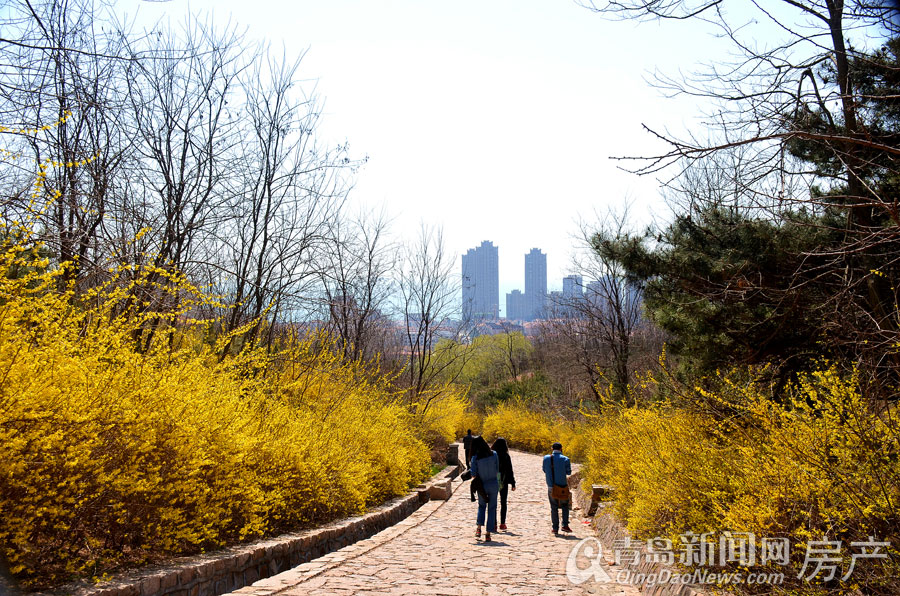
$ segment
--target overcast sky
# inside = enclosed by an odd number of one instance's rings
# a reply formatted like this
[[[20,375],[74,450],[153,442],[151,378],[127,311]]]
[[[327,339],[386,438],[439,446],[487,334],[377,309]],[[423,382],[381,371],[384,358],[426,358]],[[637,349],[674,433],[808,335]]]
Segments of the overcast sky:
[[[322,140],[349,142],[353,155],[369,158],[357,179],[352,199],[356,204],[383,208],[394,217],[394,233],[412,239],[421,223],[442,225],[449,250],[458,255],[488,239],[499,245],[502,312],[507,291],[524,286],[524,254],[535,246],[548,254],[549,289],[561,288],[561,277],[569,272],[579,219],[591,223],[601,214],[631,198],[635,218],[642,224],[664,213],[656,181],[621,172],[609,156],[647,154],[661,148],[640,125],[677,131],[696,126],[697,106],[683,100],[667,99],[647,81],[652,71],[691,70],[698,61],[715,59],[716,43],[699,25],[680,23],[641,23],[606,20],[569,0],[459,0],[452,2],[402,0],[182,1],[140,3],[141,20],[163,17],[178,23],[186,12],[212,13],[217,22],[231,20],[247,27],[249,38],[266,39],[292,56],[307,51],[301,69],[325,100]]]

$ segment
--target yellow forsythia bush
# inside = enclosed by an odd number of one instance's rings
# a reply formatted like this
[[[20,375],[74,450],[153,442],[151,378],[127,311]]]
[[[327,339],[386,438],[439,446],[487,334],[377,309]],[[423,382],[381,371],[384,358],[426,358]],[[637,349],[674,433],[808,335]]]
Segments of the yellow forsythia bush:
[[[317,341],[296,338],[272,353],[250,349],[235,357],[220,358],[221,348],[197,340],[210,335],[202,322],[190,323],[191,308],[208,300],[176,273],[123,268],[110,274],[110,282],[81,297],[64,289],[63,269],[53,269],[19,244],[0,245],[0,547],[14,574],[30,588],[46,588],[79,577],[92,577],[166,555],[200,552],[234,542],[306,527],[340,515],[360,512],[367,506],[402,493],[429,474],[428,447],[417,438],[414,417],[394,399],[384,383],[370,380],[351,364],[342,363]],[[150,283],[167,288],[180,305],[151,339],[136,307],[134,287]]]
[[[427,437],[433,437],[447,443],[454,441],[458,437],[465,434],[464,426],[470,418],[468,410],[469,405],[461,389],[451,383],[437,388],[431,398],[420,400],[415,406],[415,411],[420,431],[420,436]]]
[[[483,417],[474,409],[467,409],[458,421],[458,425],[455,431],[455,437],[459,439],[465,436],[470,429],[473,434],[481,434],[481,430],[484,422]]]
[[[770,566],[771,571],[784,571],[786,580],[776,591],[793,594],[891,594],[900,592],[900,414],[895,404],[872,404],[863,397],[856,374],[842,375],[834,366],[826,365],[802,377],[784,394],[774,396],[768,386],[746,371],[733,371],[712,381],[713,389],[694,389],[700,408],[678,407],[668,404],[608,409],[591,430],[585,477],[593,483],[611,484],[615,489],[615,511],[637,538],[669,538],[677,547],[682,533],[752,532],[757,538],[787,538],[791,546],[790,567]],[[842,546],[839,577],[850,568],[853,554],[863,552],[851,543],[873,540],[891,543],[880,551],[887,559],[858,560],[849,579],[825,585],[799,577],[811,541],[840,541]],[[729,586],[729,590],[772,590],[772,586]]]
[[[718,521],[709,508],[718,506],[720,498],[727,497],[728,468],[734,463],[733,450],[719,445],[709,436],[710,424],[691,413],[667,408],[628,408],[618,412],[610,410],[599,417],[589,434],[589,447],[585,458],[586,478],[593,483],[615,486],[615,510],[621,519],[627,520],[629,529],[638,536],[658,536],[662,530],[689,528],[696,533],[713,531]]]
[[[528,409],[527,403],[513,399],[495,406],[488,411],[483,422],[482,433],[489,442],[498,437],[504,437],[512,448],[537,453],[549,453],[552,444],[558,440],[563,446],[564,451],[569,457],[579,460],[584,456],[586,444],[586,427],[584,422],[568,420]]]

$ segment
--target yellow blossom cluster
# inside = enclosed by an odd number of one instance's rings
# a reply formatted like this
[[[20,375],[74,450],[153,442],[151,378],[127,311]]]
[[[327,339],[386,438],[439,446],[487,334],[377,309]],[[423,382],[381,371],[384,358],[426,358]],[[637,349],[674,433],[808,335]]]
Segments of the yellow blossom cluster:
[[[419,435],[430,444],[446,444],[465,434],[467,423],[471,425],[473,417],[478,418],[469,408],[469,403],[465,396],[464,389],[451,383],[443,383],[432,388],[424,395],[420,396],[419,400],[411,404],[411,411],[416,419],[419,430]]]
[[[415,417],[388,388],[387,382],[339,360],[327,346],[327,338],[292,336],[286,332],[274,350],[246,348],[239,355],[221,358],[225,338],[215,337],[213,321],[191,321],[197,305],[211,302],[178,272],[124,266],[109,272],[108,281],[87,293],[77,294],[63,284],[65,265],[53,268],[24,234],[0,239],[0,547],[14,574],[30,588],[46,588],[80,577],[94,577],[165,555],[196,553],[240,541],[315,525],[336,516],[360,513],[365,507],[402,493],[429,474],[429,449],[418,437]],[[140,298],[152,279],[154,292],[170,292],[170,312],[148,314]]]
[[[47,173],[49,168],[75,168],[82,167],[94,161],[99,157],[99,153],[82,159],[62,161],[49,159],[43,160],[33,160],[38,166],[28,211],[32,214],[43,213],[63,194],[57,189],[46,189]],[[63,124],[72,116],[72,112],[67,110],[53,123],[34,128],[0,125],[0,133],[30,136],[56,128]],[[5,148],[0,148],[0,157],[12,160],[17,160],[24,156],[21,152],[13,152]],[[50,199],[39,209],[35,208],[35,203],[44,197],[45,189]]]
[[[54,123],[33,128],[23,127],[15,127],[0,125],[0,134],[5,133],[9,134],[33,136],[41,132],[47,131],[57,127],[65,123],[72,114],[72,112],[67,110]]]
[[[0,148],[0,156],[9,159],[13,160],[17,160],[22,156],[22,152],[15,153],[5,148]]]
[[[552,444],[557,441],[563,444],[566,455],[578,460],[584,456],[586,445],[586,422],[581,420],[574,421],[536,411],[520,399],[514,398],[491,408],[485,416],[482,433],[487,439],[492,440],[498,437],[505,437],[510,447],[536,453],[549,453]]]
[[[680,537],[688,533],[721,535],[723,531],[750,532],[758,538],[788,539],[792,549],[789,567],[772,566],[770,571],[783,571],[787,578],[778,593],[819,594],[897,593],[900,570],[900,423],[896,404],[873,404],[864,398],[858,376],[841,374],[836,367],[827,363],[799,378],[787,392],[774,392],[757,370],[736,369],[693,388],[694,407],[662,401],[649,406],[609,407],[592,427],[586,465],[588,481],[615,486],[615,511],[636,538],[669,538],[678,548]],[[811,541],[841,541],[840,567],[846,572],[860,548],[851,545],[875,539],[892,544],[881,551],[888,559],[858,561],[850,578],[823,587],[822,582],[797,579]],[[751,585],[728,588],[752,591]],[[757,590],[772,590],[773,586],[757,586]]]

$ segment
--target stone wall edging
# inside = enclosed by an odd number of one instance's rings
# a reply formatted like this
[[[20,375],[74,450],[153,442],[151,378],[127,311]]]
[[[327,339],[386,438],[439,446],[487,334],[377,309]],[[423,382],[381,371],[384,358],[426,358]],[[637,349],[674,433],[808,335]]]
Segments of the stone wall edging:
[[[420,485],[404,496],[396,498],[362,515],[335,521],[303,532],[287,534],[206,554],[173,559],[162,565],[155,565],[122,573],[113,579],[96,585],[85,582],[75,583],[44,594],[32,593],[25,596],[216,596],[236,590],[369,537],[403,520],[428,501],[432,485],[454,478],[459,473],[458,466],[447,466],[424,485]]]

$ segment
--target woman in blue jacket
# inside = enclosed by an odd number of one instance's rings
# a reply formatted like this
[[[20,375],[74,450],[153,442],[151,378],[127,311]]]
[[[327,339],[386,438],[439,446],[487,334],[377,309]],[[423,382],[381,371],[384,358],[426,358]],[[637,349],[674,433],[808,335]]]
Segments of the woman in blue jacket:
[[[491,533],[496,531],[496,523],[497,503],[499,488],[499,459],[497,453],[491,450],[484,438],[476,435],[472,443],[472,450],[474,454],[471,459],[470,464],[473,479],[478,478],[482,484],[483,492],[479,490],[476,538],[481,536],[482,527],[485,523],[485,514],[487,524],[484,541],[491,542]]]

